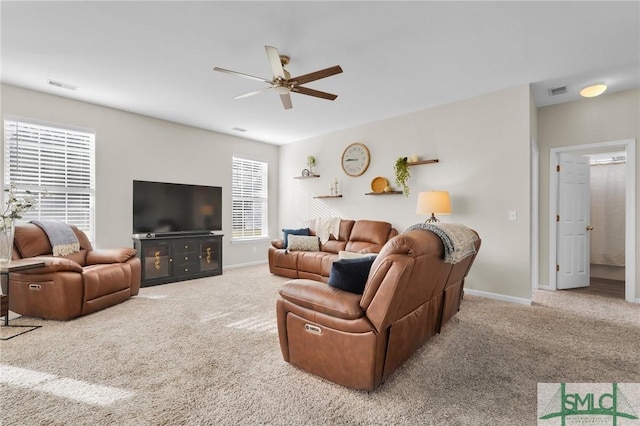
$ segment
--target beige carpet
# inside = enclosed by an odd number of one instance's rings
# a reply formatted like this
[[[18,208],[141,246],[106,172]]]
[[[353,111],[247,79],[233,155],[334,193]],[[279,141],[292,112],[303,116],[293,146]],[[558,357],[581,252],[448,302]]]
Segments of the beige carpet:
[[[223,424],[322,425],[536,425],[537,383],[542,382],[640,382],[640,306],[613,299],[561,292],[536,292],[533,307],[467,296],[457,317],[424,346],[375,393],[353,391],[314,377],[285,363],[281,358],[275,321],[276,290],[286,279],[270,275],[266,265],[225,271],[222,276],[145,288],[140,295],[112,308],[68,322],[45,321],[32,318],[17,318],[11,323],[43,325],[39,329],[0,343],[0,416],[4,425],[205,425]]]

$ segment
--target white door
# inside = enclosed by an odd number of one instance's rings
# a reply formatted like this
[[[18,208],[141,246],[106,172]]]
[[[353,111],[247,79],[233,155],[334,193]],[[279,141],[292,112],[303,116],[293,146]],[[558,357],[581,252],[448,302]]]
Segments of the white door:
[[[557,257],[557,289],[565,289],[589,286],[590,276],[590,188],[590,169],[588,157],[561,153],[558,176],[558,202],[557,231],[558,238]]]

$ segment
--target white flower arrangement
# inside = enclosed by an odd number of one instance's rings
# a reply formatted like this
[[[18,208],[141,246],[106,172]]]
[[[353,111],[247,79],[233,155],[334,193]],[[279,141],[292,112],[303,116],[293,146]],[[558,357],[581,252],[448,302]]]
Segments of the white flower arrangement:
[[[36,202],[36,199],[29,190],[26,190],[26,195],[21,197],[16,195],[16,185],[12,183],[8,189],[5,189],[5,207],[0,216],[3,220],[10,219],[18,219],[22,218],[23,214],[34,207]]]

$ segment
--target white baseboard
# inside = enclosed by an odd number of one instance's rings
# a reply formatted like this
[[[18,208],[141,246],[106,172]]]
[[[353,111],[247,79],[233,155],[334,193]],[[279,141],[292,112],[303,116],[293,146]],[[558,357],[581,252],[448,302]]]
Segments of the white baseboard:
[[[465,294],[492,299],[504,301],[518,304],[527,305],[531,305],[532,303],[531,299],[517,298],[518,297],[507,296],[499,294],[470,289],[464,288]]]
[[[542,286],[542,285],[538,287],[538,290],[555,291],[557,290],[553,289],[548,285],[546,285]],[[633,303],[640,304],[640,299],[637,299],[636,297],[635,302],[631,301],[628,302]],[[626,301],[626,298],[625,299]]]
[[[236,269],[244,267],[260,265],[261,264],[266,264],[269,262],[266,260],[262,260],[258,261],[232,265],[223,265],[223,271],[229,269]]]

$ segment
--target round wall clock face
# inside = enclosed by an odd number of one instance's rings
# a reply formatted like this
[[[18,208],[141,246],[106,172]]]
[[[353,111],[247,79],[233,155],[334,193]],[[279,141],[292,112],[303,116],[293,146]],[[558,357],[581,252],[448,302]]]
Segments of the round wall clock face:
[[[347,175],[354,176],[360,176],[367,170],[370,160],[370,154],[368,149],[363,143],[353,143],[345,149],[342,155],[342,168]]]

